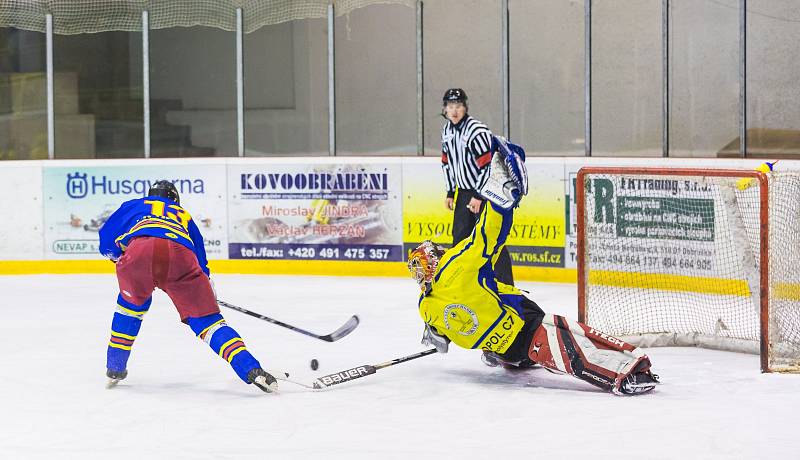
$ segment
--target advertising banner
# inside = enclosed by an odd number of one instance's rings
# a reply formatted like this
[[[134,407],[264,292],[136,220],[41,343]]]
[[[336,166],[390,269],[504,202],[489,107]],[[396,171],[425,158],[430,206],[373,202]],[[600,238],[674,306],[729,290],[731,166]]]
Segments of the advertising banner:
[[[352,260],[357,261],[402,261],[402,241],[400,216],[401,170],[399,163],[351,163],[347,164],[279,163],[256,165],[229,166],[229,258],[236,259]]]
[[[717,208],[713,195],[719,196],[719,186],[700,182],[689,177],[629,176],[594,176],[586,181],[586,195],[587,235],[592,236],[591,263],[606,270],[683,275],[724,276],[717,272],[717,252],[723,249],[716,246],[728,240],[726,228],[718,228],[717,217],[726,210]],[[757,203],[757,196],[750,201]],[[758,195],[754,188],[750,193]]]
[[[564,169],[565,179],[565,195],[569,205],[567,210],[565,250],[565,268],[575,269],[577,265],[577,208],[576,187],[577,173],[581,166],[577,164],[567,164]]]
[[[41,179],[41,167],[33,162],[0,162],[0,185],[3,198],[0,202],[0,215],[7,216],[0,221],[0,260],[34,260],[41,259],[43,254]]]
[[[564,168],[562,162],[527,160],[526,164],[529,178],[529,192],[515,212],[513,224],[507,242],[513,265],[560,268],[565,267],[565,218],[567,210],[564,182]],[[404,162],[403,179],[404,200],[403,205],[403,241],[406,252],[413,248],[426,239],[449,246],[452,242],[452,212],[446,209],[444,202],[446,193],[441,169],[435,162]]]
[[[45,259],[76,259],[101,258],[98,251],[98,232],[110,215],[125,201],[144,196],[154,182],[165,179],[173,182],[179,192],[182,207],[191,214],[204,238],[208,259],[226,258],[227,239],[226,216],[226,178],[224,165],[172,165],[159,163],[151,165],[130,165],[91,167],[43,167],[43,178]]]

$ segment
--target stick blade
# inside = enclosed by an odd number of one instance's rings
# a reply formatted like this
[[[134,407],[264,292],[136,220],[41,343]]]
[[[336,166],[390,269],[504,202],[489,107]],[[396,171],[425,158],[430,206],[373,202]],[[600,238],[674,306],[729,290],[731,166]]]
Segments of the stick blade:
[[[376,367],[369,365],[364,365],[320,377],[311,384],[316,389],[321,389],[330,387],[339,384],[370,375],[375,374],[377,370]]]
[[[358,315],[353,315],[338,329],[330,334],[323,336],[318,337],[325,341],[332,342],[336,341],[348,335],[356,329],[360,322]]]

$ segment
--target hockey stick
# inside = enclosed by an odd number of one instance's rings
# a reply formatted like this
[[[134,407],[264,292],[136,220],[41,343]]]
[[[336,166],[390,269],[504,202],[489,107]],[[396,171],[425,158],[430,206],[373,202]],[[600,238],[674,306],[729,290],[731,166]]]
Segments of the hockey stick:
[[[319,335],[283,322],[254,312],[238,306],[230,304],[224,301],[217,299],[219,305],[226,307],[257,318],[277,325],[308,336],[329,342],[334,342],[350,334],[358,325],[360,321],[357,315],[351,316],[344,324],[335,331],[326,335]]]
[[[403,357],[394,359],[386,362],[374,365],[363,365],[336,373],[323,376],[316,379],[310,387],[317,389],[327,388],[335,385],[374,374],[380,369],[388,367],[425,356],[437,353],[437,349],[429,349],[424,351]],[[301,383],[300,385],[308,388],[309,386]],[[290,382],[298,384],[298,382]]]

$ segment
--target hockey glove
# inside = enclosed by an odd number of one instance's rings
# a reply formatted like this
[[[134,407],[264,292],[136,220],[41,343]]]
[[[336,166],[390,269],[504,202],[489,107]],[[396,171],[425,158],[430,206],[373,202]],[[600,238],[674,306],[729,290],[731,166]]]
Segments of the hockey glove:
[[[517,145],[507,142],[504,138],[494,136],[493,141],[493,156],[488,171],[484,173],[481,181],[477,188],[478,193],[484,198],[505,209],[509,209],[516,206],[523,195],[527,194],[528,188],[527,173],[524,163],[524,150]]]
[[[421,344],[427,346],[432,346],[436,348],[438,352],[443,354],[448,352],[448,350],[450,339],[445,336],[439,334],[434,328],[427,324],[426,323],[423,333]]]

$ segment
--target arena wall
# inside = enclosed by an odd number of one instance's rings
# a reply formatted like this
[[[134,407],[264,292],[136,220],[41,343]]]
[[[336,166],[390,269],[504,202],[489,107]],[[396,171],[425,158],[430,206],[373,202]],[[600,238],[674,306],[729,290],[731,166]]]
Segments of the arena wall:
[[[124,201],[142,196],[151,182],[163,178],[176,181],[183,205],[193,216],[205,238],[212,272],[252,274],[301,274],[343,276],[406,276],[404,261],[408,250],[427,238],[446,244],[450,242],[450,216],[443,203],[443,183],[438,159],[426,157],[389,158],[385,157],[319,158],[217,158],[213,159],[8,161],[0,163],[0,192],[6,197],[0,204],[4,218],[0,223],[0,274],[77,273],[113,273],[114,266],[98,253],[98,230],[106,217]],[[754,169],[761,161],[753,160],[618,158],[530,158],[527,163],[531,191],[515,214],[515,226],[507,242],[514,261],[515,278],[522,280],[575,282],[575,243],[574,178],[582,165],[624,165]],[[776,170],[800,170],[800,161],[781,161]]]

